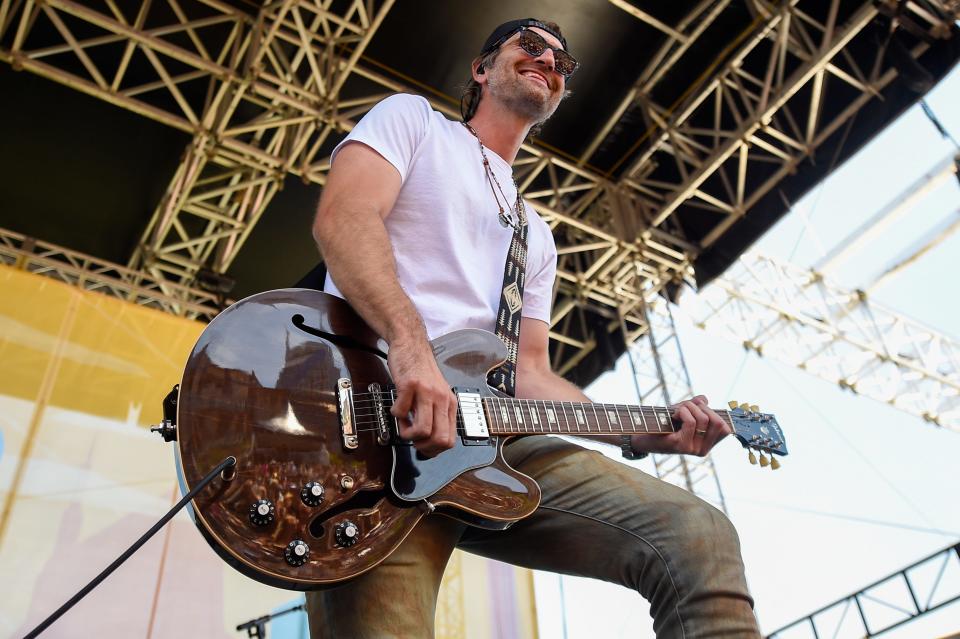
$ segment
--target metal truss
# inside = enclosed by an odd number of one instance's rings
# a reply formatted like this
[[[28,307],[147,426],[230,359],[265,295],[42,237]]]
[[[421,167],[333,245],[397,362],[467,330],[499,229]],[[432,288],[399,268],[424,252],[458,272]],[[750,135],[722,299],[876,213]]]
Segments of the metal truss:
[[[339,92],[394,0],[338,2],[341,13],[334,13],[330,2],[290,1],[267,3],[255,18],[219,0],[204,0],[183,5],[177,0],[139,3],[136,15],[125,14],[114,0],[105,0],[107,14],[73,0],[5,1],[0,5],[0,37],[13,30],[12,45],[0,55],[18,69],[27,69],[195,136],[129,263],[130,267],[179,284],[190,284],[201,269],[225,272],[288,173],[298,173],[313,160],[331,133],[351,127],[350,119],[341,114],[355,106],[339,99]],[[62,43],[32,49],[33,33],[59,34]]]
[[[700,327],[742,344],[746,348],[797,367],[858,394],[890,404],[935,425],[960,431],[960,343],[871,301],[866,291],[841,289],[817,271],[793,266],[753,252],[743,255],[730,272],[700,293],[691,312]]]
[[[125,13],[114,0],[103,0],[104,12],[75,0],[0,0],[0,57],[19,69],[29,70],[191,134],[194,138],[128,265],[150,279],[191,286],[201,268],[224,273],[288,173],[321,184],[330,161],[320,151],[333,133],[351,129],[355,120],[387,93],[411,89],[359,64],[360,57],[393,1],[338,3],[338,9],[318,0],[287,0],[266,4],[254,18],[218,0],[182,4],[176,0],[141,3],[136,15]],[[580,161],[569,161],[534,145],[522,146],[515,174],[525,195],[554,229],[560,253],[553,337],[564,344],[561,367],[569,370],[595,347],[596,339],[564,337],[563,323],[573,309],[600,309],[615,315],[626,305],[636,307],[644,290],[661,288],[683,277],[696,257],[897,75],[878,58],[867,73],[843,50],[883,8],[866,1],[841,25],[835,24],[840,2],[833,1],[826,24],[813,19],[793,0],[772,11],[759,2],[756,22],[722,66],[703,86],[694,86],[682,103],[668,109],[652,104],[647,94],[729,3],[703,0],[674,28],[642,12],[637,16],[665,32],[669,37]],[[616,179],[585,169],[585,161],[608,134],[625,108],[640,101],[652,133],[622,178]],[[949,31],[941,3],[909,1],[902,12],[933,38]],[[687,241],[676,215],[679,209],[707,209],[716,215],[714,228],[700,241]],[[834,118],[822,118],[822,95],[833,80],[854,88],[853,95]],[[341,89],[354,77],[372,89],[357,98],[343,99]],[[746,194],[754,172],[770,177]],[[451,114],[449,105],[433,99],[434,106]],[[759,76],[748,70],[766,68]],[[60,43],[48,44],[55,33]]]
[[[768,635],[768,639],[791,639],[832,637],[841,639],[874,637],[960,600],[960,544],[956,544],[929,556],[815,612],[787,625]]]
[[[645,324],[632,326],[625,320],[620,325],[626,342],[631,345],[627,350],[639,403],[646,405],[670,405],[693,397],[694,393],[669,304],[655,293],[639,309]],[[652,455],[652,460],[658,477],[682,487],[711,502],[726,513],[726,504],[712,458],[680,455]]]
[[[807,14],[799,0],[791,0],[766,9],[766,3],[755,3],[759,10],[754,29],[745,32],[742,43],[717,72],[693,93],[669,109],[653,103],[644,93],[636,92],[651,135],[634,146],[639,149],[620,181],[644,194],[655,213],[649,223],[656,228],[666,223],[680,208],[705,210],[713,217],[711,228],[697,242],[698,251],[709,247],[803,161],[814,156],[817,149],[896,77],[897,71],[884,63],[884,47],[874,47],[874,58],[864,68],[845,48],[862,33],[884,7],[873,2],[862,3],[843,24],[836,23],[841,8],[851,4],[835,0],[831,3],[824,23]],[[904,14],[927,26],[924,35],[931,40],[942,35],[951,18],[947,11],[932,25],[923,21],[939,15],[928,11],[930,3],[906,2]],[[831,91],[831,114],[825,113],[824,96],[833,83],[842,83],[844,89]],[[929,47],[921,42],[911,53],[916,57]]]
[[[55,279],[84,290],[99,292],[134,304],[193,319],[210,320],[221,310],[222,301],[214,294],[161,280],[153,279],[138,271],[0,228],[0,264]]]

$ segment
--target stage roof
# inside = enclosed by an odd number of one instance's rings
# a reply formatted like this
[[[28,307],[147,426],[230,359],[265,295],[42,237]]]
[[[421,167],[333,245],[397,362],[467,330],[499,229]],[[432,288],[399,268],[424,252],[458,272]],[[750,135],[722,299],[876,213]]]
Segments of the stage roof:
[[[651,2],[646,0],[332,2],[239,2],[155,2],[138,15],[142,3],[48,0],[40,5],[0,2],[0,117],[3,124],[0,227],[142,271],[149,276],[197,288],[199,270],[224,273],[237,281],[231,298],[292,284],[317,262],[310,226],[330,149],[377,98],[398,90],[418,92],[452,114],[473,57],[493,26],[512,18],[533,16],[559,23],[582,67],[569,86],[573,93],[519,157],[518,177],[527,195],[553,227],[561,255],[552,347],[555,367],[582,384],[594,379],[624,347],[621,326],[630,340],[644,333],[643,300],[647,294],[674,295],[684,279],[702,285],[718,275],[810,189],[929,89],[960,58],[955,17],[943,2],[791,1],[775,5],[755,1]],[[205,195],[202,214],[190,209],[190,198],[224,176],[209,174],[215,165],[241,174],[219,199]],[[236,182],[259,180],[271,189],[245,190]],[[198,169],[199,181],[184,187],[188,166]],[[157,232],[174,217],[168,236]],[[213,107],[219,88],[229,85]]]

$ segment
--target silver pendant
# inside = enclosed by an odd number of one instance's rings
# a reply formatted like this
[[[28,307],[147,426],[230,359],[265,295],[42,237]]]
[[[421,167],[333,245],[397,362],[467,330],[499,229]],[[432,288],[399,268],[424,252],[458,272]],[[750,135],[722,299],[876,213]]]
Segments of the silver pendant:
[[[505,214],[501,213],[498,217],[501,225],[505,229],[511,226],[511,222],[507,217]]]

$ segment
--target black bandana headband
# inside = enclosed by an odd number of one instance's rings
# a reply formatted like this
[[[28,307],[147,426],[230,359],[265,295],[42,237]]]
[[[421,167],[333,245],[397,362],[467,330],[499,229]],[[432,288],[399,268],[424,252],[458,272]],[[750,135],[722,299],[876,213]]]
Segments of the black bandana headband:
[[[481,56],[488,53],[509,36],[518,31],[523,27],[536,27],[550,34],[559,40],[564,50],[567,50],[567,43],[564,37],[556,31],[537,19],[530,18],[506,22],[495,28],[491,34],[486,40],[480,53]]]

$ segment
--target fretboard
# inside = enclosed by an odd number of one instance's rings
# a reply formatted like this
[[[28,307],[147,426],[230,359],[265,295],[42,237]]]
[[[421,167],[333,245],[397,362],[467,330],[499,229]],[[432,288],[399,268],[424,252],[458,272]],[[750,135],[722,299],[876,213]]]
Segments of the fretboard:
[[[583,435],[648,434],[667,434],[675,432],[677,428],[673,422],[670,408],[664,407],[612,404],[568,402],[488,397],[483,400],[489,431],[495,435],[552,434]],[[716,411],[724,420],[729,422],[727,411]]]

